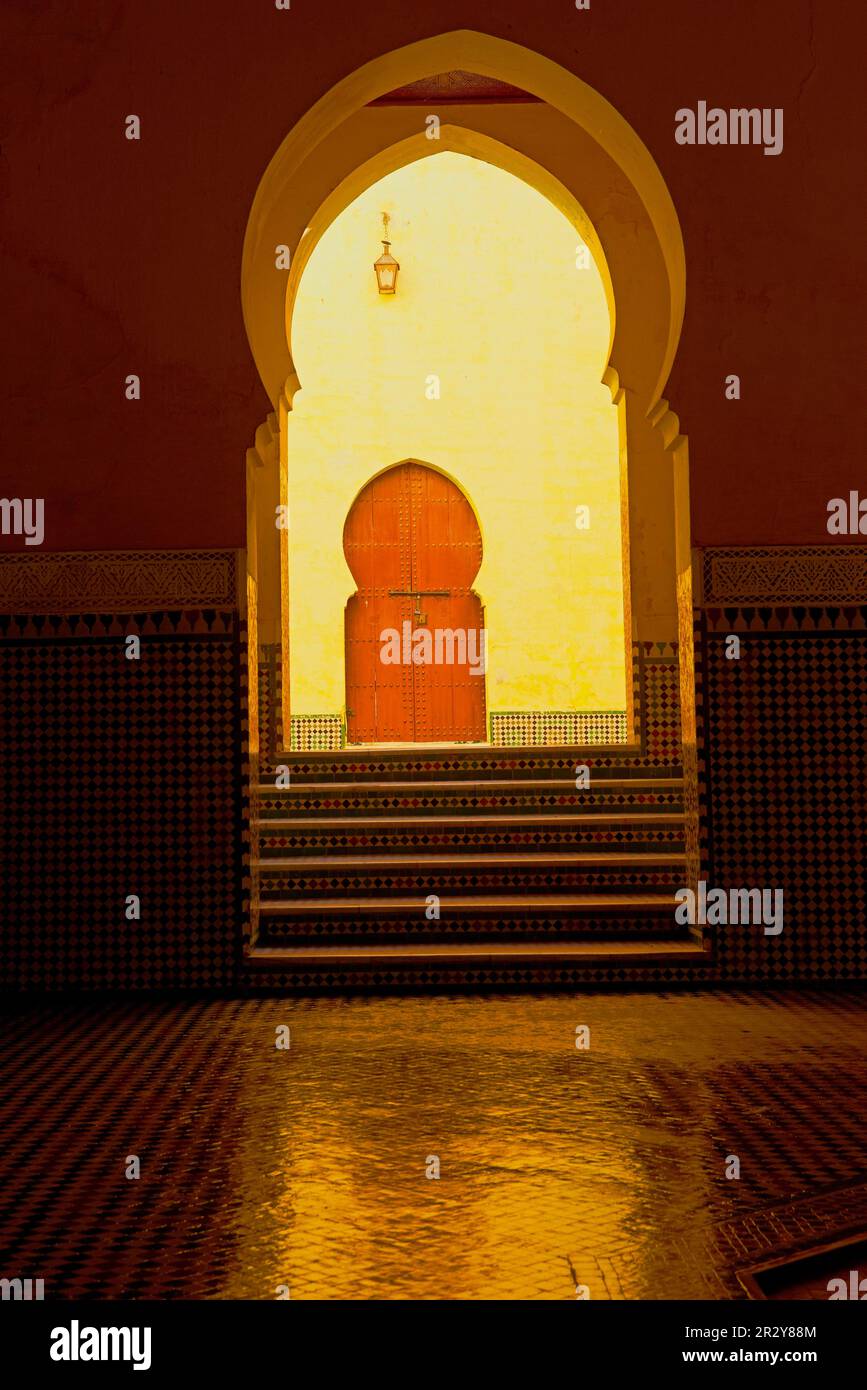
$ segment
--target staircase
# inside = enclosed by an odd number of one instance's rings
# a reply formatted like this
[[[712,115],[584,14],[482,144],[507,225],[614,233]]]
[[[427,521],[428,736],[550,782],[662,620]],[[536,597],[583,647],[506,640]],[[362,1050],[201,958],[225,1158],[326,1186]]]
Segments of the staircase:
[[[676,926],[674,892],[686,883],[682,776],[680,767],[656,763],[632,746],[518,749],[469,746],[444,749],[356,750],[282,755],[280,761],[290,768],[290,786],[278,788],[272,774],[259,785],[259,931],[248,960],[260,967],[467,962],[549,963],[617,960],[619,964],[702,961],[702,952],[685,927]],[[576,789],[576,764],[590,767],[590,785]]]

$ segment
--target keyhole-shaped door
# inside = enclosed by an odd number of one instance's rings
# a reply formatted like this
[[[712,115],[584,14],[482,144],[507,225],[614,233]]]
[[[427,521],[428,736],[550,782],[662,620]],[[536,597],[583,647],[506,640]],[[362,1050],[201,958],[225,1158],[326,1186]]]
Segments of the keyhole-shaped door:
[[[459,488],[441,473],[417,463],[403,463],[379,475],[362,489],[349,512],[344,529],[344,552],[358,590],[347,602],[345,624],[348,742],[484,741],[486,736],[485,703],[486,638],[481,600],[470,588],[482,561],[481,536],[473,509]]]

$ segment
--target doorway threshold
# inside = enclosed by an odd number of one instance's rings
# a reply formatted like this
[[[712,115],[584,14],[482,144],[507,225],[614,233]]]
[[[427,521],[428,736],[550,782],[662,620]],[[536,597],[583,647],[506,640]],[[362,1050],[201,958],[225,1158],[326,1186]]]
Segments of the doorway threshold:
[[[439,749],[489,748],[493,746],[489,742],[483,741],[462,742],[456,741],[446,741],[438,742],[396,742],[354,743],[346,745],[344,751],[407,751]]]

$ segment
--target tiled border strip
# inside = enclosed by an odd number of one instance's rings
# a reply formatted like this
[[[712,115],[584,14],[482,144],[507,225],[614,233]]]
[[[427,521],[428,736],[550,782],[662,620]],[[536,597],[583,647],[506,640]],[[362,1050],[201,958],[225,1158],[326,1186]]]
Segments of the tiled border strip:
[[[169,609],[239,607],[238,580],[238,552],[231,550],[120,551],[33,553],[3,552],[0,556],[0,613],[56,615],[144,613]]]

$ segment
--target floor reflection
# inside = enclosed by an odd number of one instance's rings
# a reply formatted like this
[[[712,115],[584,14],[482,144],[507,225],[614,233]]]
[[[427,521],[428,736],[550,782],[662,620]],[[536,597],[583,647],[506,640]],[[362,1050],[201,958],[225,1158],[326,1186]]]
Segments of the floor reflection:
[[[687,994],[150,1002],[17,1011],[2,1020],[8,1080],[0,1111],[7,1142],[2,1181],[4,1267],[45,1277],[49,1297],[275,1297],[284,1284],[295,1298],[573,1298],[579,1282],[596,1298],[737,1297],[736,1269],[752,1254],[867,1200],[867,1011],[863,994],[816,994]],[[142,1180],[126,1181],[122,1164],[129,1153],[141,1153]],[[65,1041],[51,1062],[37,1043],[47,1030]],[[589,1051],[574,1047],[578,1024],[590,1027]],[[290,1050],[274,1047],[280,1024],[291,1028]],[[740,1158],[740,1180],[725,1178],[731,1154]]]

